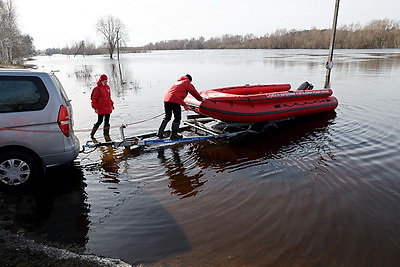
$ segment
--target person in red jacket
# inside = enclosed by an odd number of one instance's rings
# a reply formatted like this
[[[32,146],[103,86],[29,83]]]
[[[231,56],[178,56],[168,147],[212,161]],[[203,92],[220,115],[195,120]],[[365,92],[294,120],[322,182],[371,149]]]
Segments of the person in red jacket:
[[[93,88],[91,95],[91,105],[92,107],[98,115],[98,119],[96,123],[95,123],[91,132],[90,137],[93,138],[96,132],[104,120],[103,134],[106,141],[111,141],[109,134],[110,126],[109,122],[111,113],[114,108],[114,104],[111,98],[111,94],[109,85],[107,83],[109,78],[104,74],[102,74],[97,82],[97,86]]]
[[[184,76],[180,77],[177,81],[167,92],[164,98],[164,104],[165,116],[159,128],[157,135],[159,138],[163,138],[164,131],[167,124],[171,119],[173,113],[174,117],[171,129],[171,139],[180,139],[183,137],[178,134],[179,126],[181,118],[181,106],[186,106],[185,102],[183,101],[189,93],[199,101],[203,101],[204,100],[200,95],[195,88],[191,83],[192,79],[191,75],[187,74]]]

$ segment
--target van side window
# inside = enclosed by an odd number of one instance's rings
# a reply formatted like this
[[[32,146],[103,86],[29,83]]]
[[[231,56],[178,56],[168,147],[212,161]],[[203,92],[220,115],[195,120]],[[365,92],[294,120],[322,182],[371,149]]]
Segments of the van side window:
[[[42,80],[38,77],[26,76],[19,77],[11,76],[0,76],[0,113],[13,112],[32,111],[44,109],[47,104],[49,99],[49,95]]]

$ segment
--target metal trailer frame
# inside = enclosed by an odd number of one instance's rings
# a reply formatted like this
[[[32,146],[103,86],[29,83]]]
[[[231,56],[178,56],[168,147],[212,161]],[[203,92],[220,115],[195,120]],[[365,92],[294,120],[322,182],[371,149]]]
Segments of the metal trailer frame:
[[[172,139],[168,138],[160,139],[154,139],[158,134],[155,132],[139,135],[132,137],[125,137],[125,131],[126,125],[122,125],[119,127],[120,131],[120,141],[96,142],[93,140],[87,141],[80,152],[84,152],[86,148],[94,149],[101,146],[112,146],[115,148],[124,147],[128,149],[135,149],[147,146],[162,144],[170,144],[192,142],[215,139],[224,139],[228,141],[234,141],[250,134],[260,134],[272,129],[278,128],[278,124],[281,122],[290,120],[294,118],[289,118],[281,120],[261,123],[231,123],[222,121],[196,114],[192,115],[188,115],[187,120],[183,121],[184,126],[180,128],[180,131],[189,130],[195,133],[195,136],[184,137],[181,139]],[[169,130],[164,132],[168,134]]]

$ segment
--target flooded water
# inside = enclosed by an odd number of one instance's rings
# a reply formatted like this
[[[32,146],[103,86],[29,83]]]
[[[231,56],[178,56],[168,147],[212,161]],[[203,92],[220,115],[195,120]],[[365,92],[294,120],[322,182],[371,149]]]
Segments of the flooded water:
[[[44,239],[74,246],[83,253],[91,253],[124,260],[129,263],[168,264],[176,266],[244,266],[400,266],[400,135],[399,118],[400,50],[336,50],[331,78],[334,94],[340,102],[336,112],[313,116],[291,122],[271,133],[232,144],[208,141],[130,151],[122,148],[103,147],[80,154],[73,167],[52,170],[47,176],[48,184],[37,194],[4,197],[3,204],[10,202],[9,220],[21,222],[25,231]],[[290,83],[294,89],[306,80],[320,88],[324,86],[327,50],[200,50],[196,51],[163,51],[139,54],[123,54],[119,63],[104,56],[53,56],[38,57],[33,62],[40,69],[55,70],[72,101],[74,112],[74,128],[82,144],[89,140],[89,130],[97,118],[90,106],[90,92],[100,74],[107,73],[116,108],[111,116],[111,137],[119,138],[119,125],[127,124],[125,135],[132,136],[156,130],[162,118],[164,93],[179,76],[190,72],[194,84],[199,91],[218,87],[249,84]],[[104,140],[98,131],[98,140]]]

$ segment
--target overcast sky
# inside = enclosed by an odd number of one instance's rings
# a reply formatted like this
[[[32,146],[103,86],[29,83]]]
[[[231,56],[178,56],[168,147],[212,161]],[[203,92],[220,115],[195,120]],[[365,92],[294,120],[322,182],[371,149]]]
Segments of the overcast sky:
[[[225,34],[252,34],[259,36],[272,33],[279,29],[294,29],[298,30],[315,28],[320,29],[332,28],[332,24],[335,0],[95,0],[13,0],[18,18],[18,22],[22,33],[31,35],[34,39],[34,45],[38,49],[63,47],[84,40],[100,44],[100,38],[95,29],[96,22],[101,18],[110,15],[120,19],[127,27],[129,38],[128,46],[140,46],[153,42],[166,40],[205,37],[207,39]],[[373,19],[391,19],[400,21],[400,0],[341,0],[339,12],[338,25],[357,23],[364,25]]]

